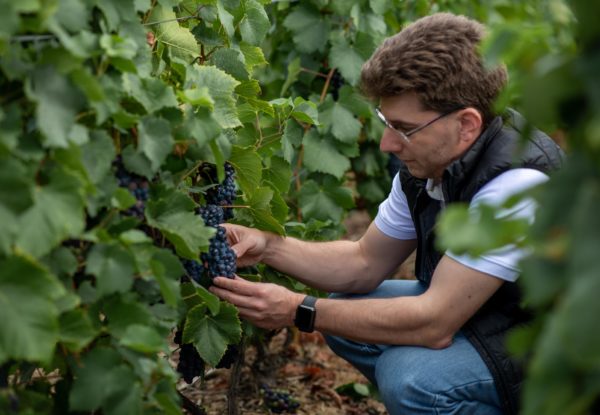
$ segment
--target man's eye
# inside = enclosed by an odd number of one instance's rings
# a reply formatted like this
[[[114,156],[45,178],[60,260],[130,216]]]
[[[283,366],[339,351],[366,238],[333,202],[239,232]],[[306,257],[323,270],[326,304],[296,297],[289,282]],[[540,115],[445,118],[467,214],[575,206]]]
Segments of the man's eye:
[[[392,124],[395,129],[400,131],[403,132],[409,131],[410,129],[403,125],[393,124]]]

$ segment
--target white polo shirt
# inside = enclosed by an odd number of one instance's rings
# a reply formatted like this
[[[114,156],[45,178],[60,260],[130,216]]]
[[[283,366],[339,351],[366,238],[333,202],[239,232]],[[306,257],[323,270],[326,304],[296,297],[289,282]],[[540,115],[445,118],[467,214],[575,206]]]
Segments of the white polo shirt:
[[[507,171],[490,181],[477,192],[472,199],[469,209],[473,211],[478,204],[485,204],[495,206],[499,206],[512,196],[547,181],[549,176],[537,170],[525,168],[518,168]],[[407,201],[398,174],[394,178],[392,188],[387,199],[380,204],[375,223],[379,230],[390,237],[403,240],[416,239],[416,232]],[[519,261],[526,256],[527,252],[512,245],[508,245],[502,248],[491,251],[479,257],[474,258],[468,255],[459,255],[447,250],[445,254],[467,267],[483,272],[504,280],[514,282],[520,273],[518,266]],[[509,209],[503,209],[498,212],[497,217],[514,219],[527,218],[531,224],[534,219],[536,204],[532,198],[526,198]],[[443,202],[441,193],[428,180],[427,189],[429,196]]]

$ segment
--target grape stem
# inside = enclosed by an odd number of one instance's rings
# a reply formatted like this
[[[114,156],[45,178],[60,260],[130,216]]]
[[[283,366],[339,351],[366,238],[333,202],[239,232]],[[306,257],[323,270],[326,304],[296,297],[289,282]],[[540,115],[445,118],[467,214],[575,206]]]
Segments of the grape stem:
[[[199,161],[190,169],[179,179],[178,183],[180,183],[183,181],[192,174],[201,166],[203,162],[201,161]]]
[[[336,69],[332,68],[327,75],[327,77],[321,93],[320,99],[320,103],[324,101],[332,78],[334,74]]]

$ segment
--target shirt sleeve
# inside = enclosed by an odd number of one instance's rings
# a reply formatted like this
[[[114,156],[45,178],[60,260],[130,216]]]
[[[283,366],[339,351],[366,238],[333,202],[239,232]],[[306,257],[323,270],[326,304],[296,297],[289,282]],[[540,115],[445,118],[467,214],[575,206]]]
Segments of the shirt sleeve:
[[[378,229],[385,234],[393,238],[404,240],[409,240],[416,239],[416,231],[412,219],[406,196],[402,189],[401,182],[397,173],[392,182],[392,188],[386,200],[381,203],[374,221]]]
[[[547,181],[549,176],[539,171],[532,169],[520,168],[507,171],[485,185],[474,195],[469,208],[472,212],[476,210],[478,205],[482,204],[498,206],[505,202],[510,197]],[[514,282],[520,273],[518,263],[530,253],[527,251],[512,244],[495,250],[475,258],[468,255],[457,255],[448,250],[445,254],[468,267],[491,275],[504,280]],[[527,219],[530,224],[534,222],[536,203],[532,198],[526,197],[517,204],[508,209],[502,209],[497,213],[497,218]]]

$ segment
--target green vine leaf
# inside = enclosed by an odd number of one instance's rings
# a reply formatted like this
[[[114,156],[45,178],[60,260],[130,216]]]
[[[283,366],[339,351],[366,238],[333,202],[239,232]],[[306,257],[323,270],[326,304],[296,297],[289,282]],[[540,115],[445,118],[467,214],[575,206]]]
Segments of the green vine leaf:
[[[240,49],[243,54],[246,67],[248,72],[252,73],[253,69],[257,66],[267,65],[268,63],[265,57],[262,49],[258,46],[251,45],[241,41],[240,45]]]
[[[211,55],[211,63],[220,69],[221,69],[235,78],[241,80],[249,80],[249,74],[244,60],[244,56],[240,51],[232,49],[219,49]]]
[[[252,193],[253,190],[259,186],[262,176],[262,164],[261,157],[251,147],[245,148],[237,146],[233,146],[231,155],[229,160],[236,169],[236,179],[241,189],[245,193]]]
[[[250,207],[244,210],[240,213],[244,216],[249,216],[257,228],[270,231],[282,235],[285,233],[284,229],[278,220],[273,215],[271,209],[271,202],[273,199],[274,193],[273,189],[266,187],[260,187],[253,190],[246,198],[246,202]]]
[[[60,74],[51,67],[42,67],[35,70],[28,91],[31,99],[37,102],[36,114],[39,127],[45,138],[45,144],[49,147],[60,147],[64,148],[68,146],[70,132],[75,122],[76,115],[83,107],[85,100],[83,96],[67,77]]]
[[[101,296],[119,292],[128,292],[133,283],[133,274],[135,270],[135,264],[134,259],[130,253],[120,245],[111,245],[97,244],[91,250],[87,258],[86,273],[96,276],[96,285],[97,291]]]
[[[80,194],[79,183],[75,178],[62,171],[55,171],[52,176],[50,183],[46,186],[37,189],[34,195],[34,204],[20,216],[18,221],[20,232],[15,242],[18,248],[29,253],[35,257],[40,257],[50,252],[57,243],[67,237],[78,235],[84,230],[85,224],[83,212],[84,203]]]
[[[360,78],[360,71],[365,60],[362,57],[352,46],[345,41],[340,41],[340,42],[332,46],[329,55],[330,62],[335,62],[336,67],[344,78],[346,80],[352,85],[356,85]]]
[[[166,304],[172,307],[176,307],[181,300],[179,285],[179,280],[185,272],[180,260],[169,250],[165,249],[155,250],[150,260],[149,264],[152,275],[158,284],[163,298]]]
[[[151,26],[156,34],[156,41],[165,45],[170,51],[172,56],[190,62],[200,55],[200,48],[193,34],[187,29],[180,26],[175,20],[177,17],[173,11],[160,5],[156,5],[152,11],[148,20],[148,24],[156,23]]]
[[[49,363],[52,358],[56,344],[59,338],[58,312],[54,302],[66,292],[57,279],[40,266],[22,257],[13,256],[0,260],[0,308],[2,315],[0,322],[0,362],[5,362],[9,359],[16,359]]]
[[[212,316],[216,316],[219,314],[221,306],[221,302],[217,296],[213,294],[201,285],[197,285],[199,286],[195,286],[195,292],[197,296],[201,298],[203,302],[208,308]]]
[[[149,310],[147,305],[135,298],[126,294],[116,294],[105,298],[102,302],[102,312],[106,317],[108,321],[108,330],[110,334],[117,338],[122,338],[130,325],[140,325],[147,326],[152,325],[155,321]]]
[[[283,134],[281,139],[281,143],[284,159],[286,161],[291,164],[294,159],[296,148],[299,148],[302,143],[302,139],[304,134],[304,130],[300,124],[293,119],[289,119],[285,125]]]
[[[304,183],[300,190],[299,199],[300,205],[304,216],[323,221],[330,219],[335,222],[340,221],[345,209],[351,209],[354,205],[351,190],[348,188],[331,182],[321,187],[314,181],[311,180]]]
[[[94,349],[85,356],[79,365],[75,367],[75,380],[69,396],[69,405],[72,410],[81,411],[95,411],[101,408],[106,415],[142,415],[142,388],[132,369],[122,361],[118,353],[114,350],[103,347]]]
[[[120,344],[133,350],[142,353],[152,353],[165,352],[167,349],[167,345],[165,339],[154,328],[136,324],[128,326],[128,327],[120,341]]]
[[[142,104],[148,113],[152,113],[167,107],[177,107],[178,103],[175,95],[171,87],[160,80],[155,78],[141,78],[134,74],[127,73],[123,75],[123,87],[125,92]]]
[[[320,137],[316,129],[311,129],[304,136],[303,141],[305,154],[304,161],[305,166],[311,171],[327,173],[339,178],[343,177],[344,173],[350,168],[350,163],[347,157],[340,153],[332,142],[332,141],[326,138]]]
[[[264,171],[265,180],[271,183],[280,194],[285,194],[289,191],[292,177],[292,172],[290,164],[285,160],[280,157],[275,156],[270,159],[270,166]]]
[[[310,8],[303,3],[297,7],[286,17],[283,23],[285,27],[289,29],[293,34],[293,39],[294,43],[300,52],[310,53],[318,51],[322,53],[325,49],[329,35],[330,27],[329,22],[323,19],[321,15],[317,11]]]
[[[255,0],[246,0],[243,2],[245,14],[239,24],[240,28],[240,33],[243,40],[249,44],[254,45],[258,45],[262,42],[270,27],[270,21],[262,5]]]
[[[138,151],[144,154],[150,162],[152,172],[156,172],[169,154],[171,153],[174,142],[172,138],[170,125],[168,121],[151,116],[146,116],[140,120],[138,125],[139,131],[139,138]]]
[[[354,114],[338,102],[328,101],[323,107],[319,115],[322,125],[327,127],[321,129],[326,132],[331,131],[332,135],[338,140],[345,143],[351,144],[357,141],[363,125],[355,118]]]
[[[89,344],[96,336],[98,332],[93,326],[91,320],[87,311],[82,309],[75,309],[67,312],[61,315],[59,320],[60,326],[59,340],[72,352],[79,352]]]
[[[191,199],[178,191],[172,190],[168,190],[161,194],[161,198],[157,200],[149,201],[146,208],[146,215],[149,225],[155,227],[160,230],[165,237],[173,244],[178,255],[188,259],[197,260],[199,259],[198,253],[207,249],[210,237],[215,233],[214,229],[210,227],[206,227],[201,216],[195,214],[192,210],[195,206]]]
[[[217,0],[216,5],[217,9],[218,17],[226,33],[229,38],[233,38],[235,33],[234,20],[233,15],[226,10],[223,4],[222,0]]]
[[[213,315],[207,314],[205,305],[194,306],[187,315],[183,333],[183,341],[186,343],[193,343],[201,357],[209,364],[214,367],[220,360],[229,344],[239,343],[242,332],[237,309],[233,305],[226,303],[222,303],[218,315]]]
[[[185,88],[202,87],[207,87],[215,103],[213,117],[223,129],[234,128],[242,125],[237,116],[236,104],[234,93],[235,87],[241,83],[225,72],[213,66],[194,67],[188,68]]]

